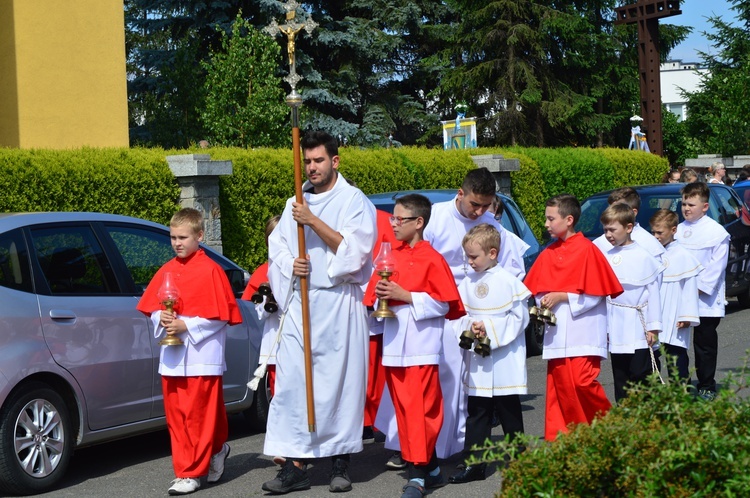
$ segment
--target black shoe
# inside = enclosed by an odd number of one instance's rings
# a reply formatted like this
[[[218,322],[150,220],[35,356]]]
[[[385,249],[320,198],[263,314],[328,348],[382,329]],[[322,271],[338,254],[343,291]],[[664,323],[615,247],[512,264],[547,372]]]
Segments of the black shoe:
[[[453,484],[461,484],[481,480],[485,480],[486,476],[485,474],[486,468],[486,464],[468,466],[462,471],[454,475],[449,477],[449,482]]]
[[[310,481],[305,470],[296,467],[291,460],[287,460],[284,465],[278,473],[275,479],[263,483],[262,490],[277,494],[284,494],[291,491],[309,489],[310,487]]]
[[[386,466],[389,469],[398,470],[406,468],[408,464],[403,459],[400,452],[394,452],[393,456],[387,461]]]
[[[363,430],[362,439],[363,440],[367,440],[374,439],[375,435],[374,434],[373,427],[371,426],[364,426]]]
[[[351,480],[348,475],[348,462],[338,457],[333,463],[329,488],[329,492],[345,492],[353,490]]]

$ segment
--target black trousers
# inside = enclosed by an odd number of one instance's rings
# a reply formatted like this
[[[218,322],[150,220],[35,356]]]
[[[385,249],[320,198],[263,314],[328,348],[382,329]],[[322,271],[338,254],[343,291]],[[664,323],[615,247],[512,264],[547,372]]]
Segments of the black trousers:
[[[520,396],[516,394],[503,396],[486,397],[468,396],[468,416],[466,422],[466,433],[464,449],[464,455],[468,456],[473,445],[484,445],[485,440],[491,436],[493,412],[498,414],[505,436],[510,440],[514,439],[516,435],[524,433],[524,429]]]
[[[700,324],[694,328],[693,335],[693,344],[695,356],[696,370],[698,381],[697,390],[706,390],[716,392],[716,387],[715,376],[717,363],[718,345],[718,339],[717,328],[721,319],[720,317],[700,317]]]
[[[670,379],[675,372],[678,380],[687,384],[690,379],[688,349],[679,346],[662,343],[661,346],[663,348],[665,355],[669,355],[667,362],[667,369]]]
[[[653,371],[650,354],[648,348],[634,350],[634,353],[611,353],[610,358],[612,366],[614,383],[615,397],[616,401],[619,401],[627,396],[626,390],[627,384],[644,382]],[[659,358],[660,353],[656,350],[654,353],[657,365],[657,369],[660,367]]]

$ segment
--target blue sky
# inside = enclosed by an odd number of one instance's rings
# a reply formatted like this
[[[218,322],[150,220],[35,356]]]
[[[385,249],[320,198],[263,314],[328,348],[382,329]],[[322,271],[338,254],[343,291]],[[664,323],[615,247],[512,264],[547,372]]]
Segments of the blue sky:
[[[715,15],[722,17],[725,21],[733,22],[737,12],[730,10],[732,3],[727,0],[682,0],[680,7],[683,14],[666,18],[660,22],[677,25],[689,26],[693,28],[693,32],[669,54],[671,59],[680,59],[684,62],[702,62],[697,53],[698,50],[710,53],[716,53],[706,38],[702,35],[702,31],[710,31],[712,27],[705,18]]]

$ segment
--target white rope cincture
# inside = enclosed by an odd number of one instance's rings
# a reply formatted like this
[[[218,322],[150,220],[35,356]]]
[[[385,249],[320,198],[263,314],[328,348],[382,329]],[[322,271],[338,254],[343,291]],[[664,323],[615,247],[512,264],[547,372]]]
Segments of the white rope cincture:
[[[281,313],[279,325],[276,336],[271,346],[272,351],[280,341],[281,334],[286,315],[293,293],[294,284],[297,278],[296,276],[290,279],[290,284],[283,310],[285,310]],[[247,383],[247,387],[253,391],[257,391],[261,380],[265,377],[269,360],[270,360],[270,353],[254,372],[254,378]]]
[[[647,339],[647,332],[648,332],[644,315],[643,310],[647,305],[647,303],[635,306],[614,302],[608,295],[607,302],[615,306],[626,308],[635,309],[638,313],[644,332]],[[652,372],[656,372],[661,383],[666,384],[660,373],[652,347],[647,344],[650,355],[651,364],[652,368]]]

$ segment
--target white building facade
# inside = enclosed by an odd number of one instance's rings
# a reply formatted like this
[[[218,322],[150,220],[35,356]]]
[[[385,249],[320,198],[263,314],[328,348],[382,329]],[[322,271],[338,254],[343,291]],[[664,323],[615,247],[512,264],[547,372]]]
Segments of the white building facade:
[[[682,60],[669,60],[661,64],[660,69],[660,79],[661,99],[663,104],[667,109],[678,117],[678,121],[684,121],[687,117],[687,108],[686,99],[682,94],[683,91],[694,92],[698,90],[701,79],[704,74],[707,74],[708,70],[702,67],[697,63],[683,63]]]

